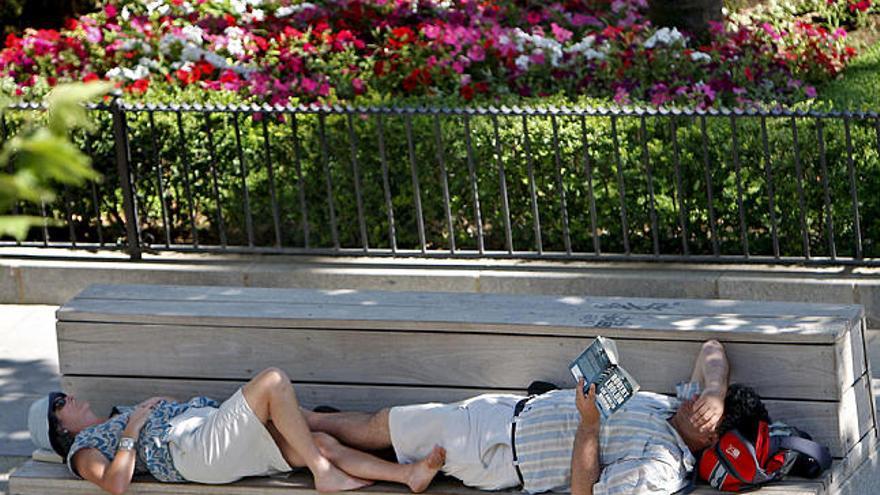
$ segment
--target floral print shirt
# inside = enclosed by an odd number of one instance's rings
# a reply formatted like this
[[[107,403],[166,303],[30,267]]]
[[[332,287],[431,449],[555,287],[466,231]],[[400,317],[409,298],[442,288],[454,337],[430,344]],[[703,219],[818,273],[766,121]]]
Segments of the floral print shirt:
[[[185,402],[171,402],[163,400],[158,403],[150,415],[140,433],[136,443],[137,458],[135,468],[135,474],[151,473],[158,481],[169,482],[181,482],[186,481],[174,467],[167,436],[171,427],[170,420],[192,408],[219,407],[219,403],[212,399],[200,396]],[[67,457],[67,464],[71,472],[76,476],[81,477],[76,471],[72,462],[74,455],[83,448],[94,448],[101,452],[107,460],[113,462],[121,436],[135,407],[133,406],[121,406],[113,409],[118,412],[105,422],[85,429],[78,433]]]

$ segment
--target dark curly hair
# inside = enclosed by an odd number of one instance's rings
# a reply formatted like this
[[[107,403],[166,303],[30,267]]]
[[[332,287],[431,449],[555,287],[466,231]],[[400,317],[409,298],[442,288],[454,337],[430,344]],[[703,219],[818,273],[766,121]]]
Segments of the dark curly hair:
[[[760,397],[753,388],[739,384],[732,384],[728,389],[725,399],[724,410],[724,415],[719,427],[719,435],[733,429],[737,430],[747,439],[753,443],[757,440],[758,426],[760,420],[770,423],[770,417]]]

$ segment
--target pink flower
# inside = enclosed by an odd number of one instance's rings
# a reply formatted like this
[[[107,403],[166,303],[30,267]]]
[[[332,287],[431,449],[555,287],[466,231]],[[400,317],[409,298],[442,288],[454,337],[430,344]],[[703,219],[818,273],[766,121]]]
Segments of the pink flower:
[[[542,20],[542,15],[538,13],[533,11],[528,13],[526,19],[528,23],[533,25],[536,24],[540,23]]]
[[[541,52],[536,52],[538,53],[533,53],[529,58],[529,59],[531,63],[537,65],[541,65],[545,63],[545,55]]]
[[[300,82],[300,86],[304,89],[303,90],[309,93],[313,93],[318,87],[318,84],[313,80],[307,77],[303,77]]]
[[[780,40],[782,37],[770,23],[766,22],[762,24],[762,28],[766,33],[770,35],[773,40]]]
[[[435,40],[441,37],[442,33],[441,29],[438,25],[428,24],[423,27],[423,33],[427,39]]]
[[[118,12],[116,7],[115,6],[111,4],[107,4],[104,9],[105,14],[109,20],[116,17]]]
[[[468,58],[475,62],[479,62],[485,60],[485,52],[481,44],[476,44],[471,46],[467,53]]]
[[[366,89],[365,83],[361,79],[357,78],[356,78],[352,80],[352,86],[354,90],[355,94],[360,95],[364,93]]]
[[[597,27],[603,26],[603,24],[599,19],[594,16],[590,15],[586,15],[578,13],[574,13],[571,17],[571,24],[575,27],[580,27],[588,25],[592,26]]]
[[[806,96],[810,98],[814,98],[817,96],[817,92],[815,87],[810,85],[804,87],[804,92]]]
[[[556,40],[560,43],[564,43],[571,39],[573,34],[572,32],[566,29],[561,27],[555,23],[551,23],[551,29],[553,34]]]
[[[613,98],[615,102],[622,105],[626,105],[630,104],[630,97],[629,93],[625,88],[621,86],[616,89],[615,94]]]
[[[97,44],[102,42],[103,38],[102,32],[99,28],[91,26],[87,26],[85,29],[86,34],[86,38],[90,43]]]

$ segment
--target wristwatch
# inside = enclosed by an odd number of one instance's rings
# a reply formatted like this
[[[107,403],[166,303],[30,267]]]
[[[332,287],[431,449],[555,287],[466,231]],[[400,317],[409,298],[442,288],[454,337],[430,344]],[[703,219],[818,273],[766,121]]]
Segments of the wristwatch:
[[[120,439],[117,451],[133,450],[136,442],[134,438],[122,436]]]

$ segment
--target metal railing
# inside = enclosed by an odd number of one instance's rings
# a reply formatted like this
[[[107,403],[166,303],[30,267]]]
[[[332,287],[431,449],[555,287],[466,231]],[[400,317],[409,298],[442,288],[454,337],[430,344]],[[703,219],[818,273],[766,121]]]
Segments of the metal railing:
[[[302,253],[479,258],[513,258],[880,265],[876,240],[880,232],[880,116],[875,112],[756,111],[619,108],[438,108],[194,105],[124,103],[89,106],[98,130],[76,137],[106,180],[79,190],[64,190],[56,204],[41,205],[38,213],[47,221],[24,242],[3,241],[0,245],[125,249],[136,260],[146,251],[218,251],[242,253]],[[14,105],[0,123],[3,140],[16,131],[11,121],[40,112],[38,105]]]

